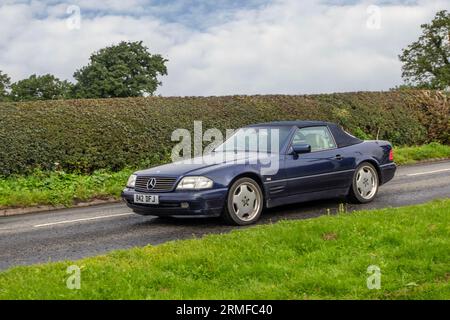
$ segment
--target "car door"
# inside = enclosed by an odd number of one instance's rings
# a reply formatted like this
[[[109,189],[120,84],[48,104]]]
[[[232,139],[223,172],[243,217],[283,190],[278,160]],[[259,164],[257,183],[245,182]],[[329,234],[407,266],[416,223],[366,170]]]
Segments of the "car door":
[[[327,126],[317,126],[297,129],[293,137],[291,144],[309,144],[312,152],[300,154],[293,154],[290,147],[285,159],[285,172],[287,180],[287,187],[289,195],[308,193],[343,188],[348,186],[349,177],[352,173],[353,160],[345,157],[339,149],[331,132]]]

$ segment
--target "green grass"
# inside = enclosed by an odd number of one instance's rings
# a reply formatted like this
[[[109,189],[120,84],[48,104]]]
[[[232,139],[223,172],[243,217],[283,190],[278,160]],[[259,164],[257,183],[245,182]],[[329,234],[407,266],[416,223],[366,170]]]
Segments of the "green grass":
[[[394,149],[394,155],[396,163],[402,165],[409,164],[413,164],[419,161],[434,159],[443,159],[450,158],[450,146],[434,142],[429,144],[420,146],[402,147]]]
[[[335,216],[323,216],[315,219],[288,221],[248,228],[221,235],[211,235],[198,239],[170,242],[162,245],[116,251],[106,255],[75,261],[14,268],[0,274],[0,299],[450,299],[450,199],[415,206],[339,214]],[[81,268],[81,290],[69,290],[66,286],[67,275],[66,268],[74,263]],[[381,288],[369,290],[366,284],[368,275],[367,268],[376,264],[381,270]]]
[[[17,207],[26,207],[40,205],[63,205],[70,206],[77,202],[114,197],[119,198],[121,191],[126,183],[128,176],[134,171],[130,169],[125,169],[121,171],[113,173],[105,171],[96,171],[92,175],[68,174],[60,171],[52,172],[36,172],[32,175],[26,176],[15,176],[4,179],[0,179],[0,208]]]
[[[126,183],[128,176],[134,171],[131,169],[125,169],[114,173],[103,170],[94,172],[92,175],[72,174],[68,174],[63,172],[37,172],[28,176],[14,176],[7,178],[0,179],[0,208],[27,207],[39,205],[61,205],[70,206],[77,202],[101,198],[114,198],[119,199],[121,191]],[[421,160],[425,160],[446,158],[450,158],[450,146],[443,145],[436,143],[432,143],[427,145],[415,147],[407,147],[395,148],[395,162],[400,165],[414,163]]]

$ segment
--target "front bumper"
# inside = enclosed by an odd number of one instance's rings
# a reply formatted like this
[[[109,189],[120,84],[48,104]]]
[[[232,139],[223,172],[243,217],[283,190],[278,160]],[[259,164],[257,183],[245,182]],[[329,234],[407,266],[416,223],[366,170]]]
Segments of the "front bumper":
[[[192,191],[179,191],[156,193],[151,193],[159,196],[159,205],[154,205],[138,204],[134,203],[134,194],[138,193],[142,194],[142,192],[137,192],[133,189],[127,188],[123,190],[121,195],[128,207],[130,207],[136,213],[143,215],[168,216],[220,216],[224,207],[227,192],[227,188]],[[186,206],[187,202],[187,207],[182,207],[182,203]]]

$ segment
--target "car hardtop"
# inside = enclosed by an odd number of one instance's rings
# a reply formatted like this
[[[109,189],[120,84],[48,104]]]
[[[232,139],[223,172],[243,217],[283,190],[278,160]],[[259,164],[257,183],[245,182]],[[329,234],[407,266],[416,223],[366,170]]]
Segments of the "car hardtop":
[[[299,120],[293,121],[276,121],[264,123],[255,124],[244,127],[247,128],[253,128],[276,127],[298,127],[299,129],[308,127],[325,126],[329,129],[336,143],[338,148],[340,148],[353,145],[358,144],[364,141],[358,138],[357,138],[345,131],[343,129],[341,126],[335,123],[323,121]]]
[[[327,126],[336,125],[336,124],[329,122],[321,121],[299,120],[295,120],[297,121],[276,121],[263,123],[253,124],[245,127],[293,127],[295,126],[299,128],[309,127],[320,126]]]

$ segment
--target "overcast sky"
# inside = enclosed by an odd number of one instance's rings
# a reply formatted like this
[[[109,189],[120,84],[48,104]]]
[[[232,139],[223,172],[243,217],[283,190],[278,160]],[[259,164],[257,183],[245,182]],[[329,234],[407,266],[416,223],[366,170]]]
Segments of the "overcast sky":
[[[67,2],[55,0],[41,1],[0,0],[0,69],[16,81],[34,74],[51,73],[62,79],[72,80],[73,71],[87,64],[91,53],[103,47],[125,40],[131,41],[142,40],[152,53],[159,53],[168,59],[168,76],[160,78],[163,83],[157,93],[165,96],[245,94],[265,94],[270,93],[295,94],[371,90],[387,90],[401,83],[401,65],[397,57],[403,48],[416,39],[420,33],[420,24],[429,22],[437,11],[450,8],[450,0],[403,1],[311,0],[253,0],[249,1],[225,0],[208,1],[192,0],[75,0]],[[76,16],[79,7],[81,20]]]

